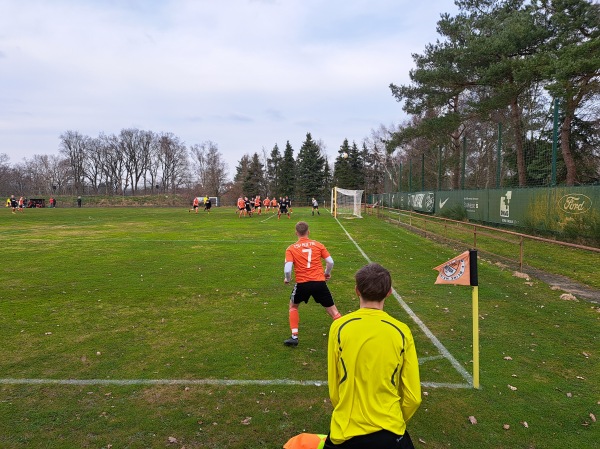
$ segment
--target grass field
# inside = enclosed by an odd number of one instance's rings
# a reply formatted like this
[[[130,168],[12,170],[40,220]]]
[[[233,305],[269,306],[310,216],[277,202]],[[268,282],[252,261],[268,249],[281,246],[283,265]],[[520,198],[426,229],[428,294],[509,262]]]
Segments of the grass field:
[[[0,304],[0,448],[280,448],[291,436],[303,432],[327,433],[331,409],[326,384],[326,344],[330,318],[314,301],[300,308],[300,347],[287,349],[282,343],[289,335],[287,305],[291,288],[283,285],[284,249],[295,240],[294,225],[299,220],[309,221],[312,237],[325,243],[336,263],[329,286],[342,314],[358,308],[353,292],[353,273],[369,259],[389,267],[398,296],[440,342],[462,370],[472,373],[471,288],[434,285],[434,267],[456,255],[450,250],[371,216],[338,222],[325,212],[314,218],[308,209],[295,208],[291,221],[267,215],[238,219],[232,208],[216,208],[210,215],[173,208],[37,209],[14,215],[7,209],[0,217],[0,240],[2,259]],[[563,301],[558,292],[539,282],[529,283],[486,261],[480,263],[480,302],[481,390],[471,389],[466,378],[427,336],[395,298],[388,299],[385,310],[412,327],[420,360],[424,402],[408,426],[417,448],[597,448],[600,392],[599,307],[584,301]]]

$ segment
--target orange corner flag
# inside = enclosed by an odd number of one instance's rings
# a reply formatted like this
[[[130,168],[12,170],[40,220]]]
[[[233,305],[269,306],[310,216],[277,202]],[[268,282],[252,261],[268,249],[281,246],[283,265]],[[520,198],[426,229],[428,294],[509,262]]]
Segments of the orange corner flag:
[[[470,251],[467,250],[458,256],[432,269],[439,271],[438,276],[434,284],[443,284],[464,285],[468,286],[471,285],[470,272]]]

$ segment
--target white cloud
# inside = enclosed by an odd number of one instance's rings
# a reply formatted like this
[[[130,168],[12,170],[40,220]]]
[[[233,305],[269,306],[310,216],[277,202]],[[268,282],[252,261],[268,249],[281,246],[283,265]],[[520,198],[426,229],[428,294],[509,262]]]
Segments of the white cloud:
[[[288,139],[297,152],[307,132],[324,141],[333,155],[345,137],[358,142],[381,124],[401,121],[403,113],[388,89],[389,83],[406,83],[412,63],[411,53],[423,51],[425,44],[435,41],[435,24],[441,13],[455,11],[452,0],[436,0],[419,4],[405,0],[380,0],[376,2],[359,0],[203,0],[144,1],[6,0],[0,4],[0,153],[7,153],[13,163],[36,154],[57,153],[60,133],[72,129],[95,137],[101,132],[114,133],[131,126],[157,131],[172,131],[189,145],[211,139],[218,144],[233,172],[237,161],[245,153],[271,149],[276,142],[282,149]]]

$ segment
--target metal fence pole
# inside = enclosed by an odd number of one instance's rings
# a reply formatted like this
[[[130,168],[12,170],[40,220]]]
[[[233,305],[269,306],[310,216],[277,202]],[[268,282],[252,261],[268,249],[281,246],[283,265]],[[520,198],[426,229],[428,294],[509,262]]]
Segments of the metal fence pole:
[[[496,188],[500,188],[501,166],[501,160],[502,138],[502,124],[500,121],[498,124],[498,132],[497,155],[497,159],[496,182]]]
[[[463,136],[462,155],[462,172],[461,185],[461,189],[464,190],[465,188],[465,181],[466,161],[466,144],[467,144],[466,140],[466,136]]]
[[[552,186],[556,186],[557,167],[556,166],[557,155],[558,135],[558,109],[559,103],[558,99],[554,99],[553,129],[552,154],[552,161],[551,184]]]

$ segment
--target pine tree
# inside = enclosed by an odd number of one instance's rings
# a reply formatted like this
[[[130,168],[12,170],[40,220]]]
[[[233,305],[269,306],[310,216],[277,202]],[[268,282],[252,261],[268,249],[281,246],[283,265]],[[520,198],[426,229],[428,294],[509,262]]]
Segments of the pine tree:
[[[294,159],[293,150],[288,140],[283,155],[283,159],[281,162],[281,167],[279,187],[279,192],[273,192],[274,195],[293,198],[295,193],[296,168],[296,164]]]
[[[306,139],[302,145],[297,158],[296,163],[297,184],[296,185],[296,200],[301,202],[308,201],[313,197],[321,198],[323,194],[324,182],[325,178],[324,173],[325,160],[318,145],[312,138],[311,134],[307,132]]]
[[[267,160],[267,168],[266,175],[267,187],[267,191],[264,193],[269,196],[276,195],[279,189],[281,178],[281,171],[283,158],[282,157],[277,144],[276,143],[270,154],[270,156]]]
[[[333,183],[335,187],[349,189],[353,189],[354,183],[350,161],[350,154],[351,150],[349,144],[348,139],[344,139],[343,143],[340,147],[338,154],[334,163]]]
[[[265,188],[263,165],[260,161],[258,153],[254,153],[248,167],[247,173],[243,183],[243,190],[244,196],[253,197],[257,195],[262,195]]]

